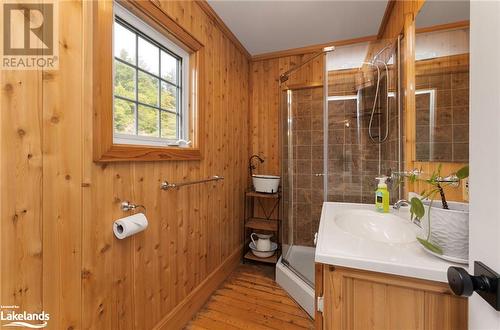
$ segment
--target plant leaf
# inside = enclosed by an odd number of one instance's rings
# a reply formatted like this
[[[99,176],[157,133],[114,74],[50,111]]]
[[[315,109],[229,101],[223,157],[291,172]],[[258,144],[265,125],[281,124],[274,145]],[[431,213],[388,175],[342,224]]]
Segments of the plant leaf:
[[[420,238],[417,237],[418,242],[424,246],[427,249],[431,251],[440,255],[444,254],[443,253],[442,249],[438,246],[434,244],[433,244],[427,240]]]
[[[464,179],[468,177],[469,177],[469,166],[467,165],[459,169],[456,173],[457,177],[460,179]]]
[[[410,212],[415,215],[418,219],[422,219],[423,218],[425,214],[425,210],[424,206],[422,202],[419,198],[415,197],[413,197],[410,202],[411,203]]]

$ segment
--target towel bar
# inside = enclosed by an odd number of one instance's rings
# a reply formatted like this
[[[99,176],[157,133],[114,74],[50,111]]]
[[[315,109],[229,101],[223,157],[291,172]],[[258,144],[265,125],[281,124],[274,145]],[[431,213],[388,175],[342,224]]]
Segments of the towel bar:
[[[183,186],[197,184],[213,181],[217,181],[222,180],[225,178],[217,175],[210,178],[206,179],[191,181],[179,183],[170,183],[167,181],[162,182],[161,185],[161,189],[164,190],[179,188]]]

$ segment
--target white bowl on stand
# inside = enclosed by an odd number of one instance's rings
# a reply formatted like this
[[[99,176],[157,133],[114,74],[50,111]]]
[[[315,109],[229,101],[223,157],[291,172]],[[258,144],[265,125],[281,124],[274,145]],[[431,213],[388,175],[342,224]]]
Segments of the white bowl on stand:
[[[268,258],[273,256],[278,248],[277,243],[273,242],[271,244],[271,250],[269,251],[261,251],[256,249],[256,247],[253,242],[250,242],[249,246],[252,251],[252,253],[256,256],[260,258]]]
[[[279,176],[269,175],[259,175],[255,174],[257,175],[252,175],[252,180],[254,188],[256,192],[267,193],[277,193],[280,182],[280,178]]]

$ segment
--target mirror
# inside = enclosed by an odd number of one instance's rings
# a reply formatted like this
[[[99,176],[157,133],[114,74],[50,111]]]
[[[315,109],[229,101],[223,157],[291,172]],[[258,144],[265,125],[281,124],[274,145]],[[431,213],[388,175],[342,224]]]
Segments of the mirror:
[[[416,161],[425,162],[447,162],[464,163],[468,162],[469,142],[469,1],[426,1],[416,19],[415,57],[416,93],[415,99],[416,107]]]

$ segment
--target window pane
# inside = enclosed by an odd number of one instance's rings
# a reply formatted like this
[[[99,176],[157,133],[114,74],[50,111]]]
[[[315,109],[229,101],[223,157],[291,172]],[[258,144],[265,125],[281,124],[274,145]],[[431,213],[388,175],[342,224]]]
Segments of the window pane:
[[[161,77],[166,80],[173,83],[173,84],[177,84],[177,64],[178,60],[169,54],[163,51],[161,51]]]
[[[177,137],[176,126],[177,120],[176,115],[162,110],[161,115],[161,137],[163,138],[172,139],[176,139]]]
[[[142,69],[154,74],[157,75],[159,74],[159,48],[144,39],[139,36],[139,42],[138,49],[139,57],[138,66]]]
[[[135,100],[135,69],[115,59],[114,76],[115,74],[114,87],[114,91],[115,95],[123,96],[130,99]]]
[[[114,25],[114,56],[135,65],[136,59],[136,35],[131,31],[127,29],[123,26],[115,22]]]
[[[144,136],[150,136],[159,137],[159,129],[158,125],[159,119],[158,121],[159,110],[145,106],[139,105],[138,118],[139,123],[138,124],[138,134]]]
[[[177,88],[165,82],[161,82],[161,108],[172,111],[176,112],[177,98]]]
[[[158,92],[159,80],[152,76],[143,72],[139,71],[138,74],[138,98],[139,102],[140,102],[155,106],[158,106]]]
[[[135,135],[135,103],[115,98],[114,101],[114,133],[129,134]]]

